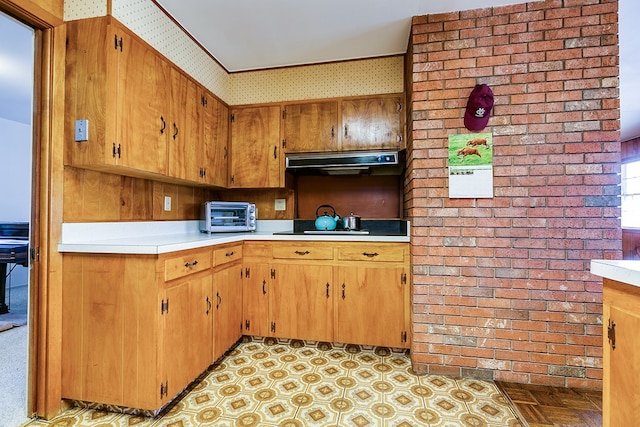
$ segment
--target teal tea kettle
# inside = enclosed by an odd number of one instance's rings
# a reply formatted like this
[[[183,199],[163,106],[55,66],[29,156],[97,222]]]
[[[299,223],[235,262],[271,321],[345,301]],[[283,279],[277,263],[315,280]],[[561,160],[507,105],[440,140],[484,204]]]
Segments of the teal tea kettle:
[[[316,213],[315,228],[318,230],[335,230],[337,226],[337,223],[340,219],[335,210],[331,205],[322,205],[317,208]],[[329,214],[327,209],[324,210],[322,215],[319,214],[322,208],[327,208],[331,210],[331,215]]]

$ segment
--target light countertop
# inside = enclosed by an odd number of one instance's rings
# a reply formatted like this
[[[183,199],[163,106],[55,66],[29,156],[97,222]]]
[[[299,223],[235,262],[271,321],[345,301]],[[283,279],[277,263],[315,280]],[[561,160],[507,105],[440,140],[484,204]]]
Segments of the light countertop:
[[[592,260],[590,269],[592,274],[605,278],[640,287],[640,260]]]
[[[250,240],[301,241],[370,242],[410,242],[409,230],[406,236],[336,235],[278,235],[273,233],[293,231],[293,221],[286,220],[258,221],[256,232],[224,233],[207,234],[199,231],[199,221],[129,222],[93,223],[64,223],[62,229],[62,238],[58,246],[59,252],[88,253],[145,254],[158,254]]]

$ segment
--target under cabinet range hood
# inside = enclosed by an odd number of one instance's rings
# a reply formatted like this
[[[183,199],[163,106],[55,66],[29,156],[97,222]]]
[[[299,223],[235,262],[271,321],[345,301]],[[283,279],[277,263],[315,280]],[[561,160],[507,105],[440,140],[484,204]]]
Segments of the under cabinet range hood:
[[[351,175],[356,174],[363,174],[398,175],[404,172],[404,151],[392,150],[383,151],[358,151],[311,153],[288,153],[285,157],[286,170],[295,174]]]

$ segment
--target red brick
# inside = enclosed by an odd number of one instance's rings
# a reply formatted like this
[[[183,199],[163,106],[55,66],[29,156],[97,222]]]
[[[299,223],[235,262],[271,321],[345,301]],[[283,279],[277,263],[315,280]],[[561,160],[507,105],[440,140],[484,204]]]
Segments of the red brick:
[[[406,211],[413,222],[414,278],[420,298],[414,298],[414,330],[431,345],[412,348],[438,356],[418,368],[458,375],[473,367],[492,370],[496,379],[564,386],[601,386],[602,330],[601,282],[589,274],[589,259],[620,256],[619,208],[612,199],[617,197],[620,148],[616,1],[548,0],[539,2],[414,18],[413,84],[410,88],[412,118],[413,171],[407,179]],[[496,100],[487,132],[494,134],[494,199],[448,199],[446,164],[448,135],[467,132],[460,120],[469,87],[481,82],[492,86]],[[561,377],[563,364],[586,369],[587,378]],[[446,339],[475,338],[461,346],[443,345]]]

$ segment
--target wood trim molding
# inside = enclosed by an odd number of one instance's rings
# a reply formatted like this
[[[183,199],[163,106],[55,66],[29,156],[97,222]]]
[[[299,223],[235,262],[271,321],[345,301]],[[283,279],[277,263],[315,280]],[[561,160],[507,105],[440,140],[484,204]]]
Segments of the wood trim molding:
[[[62,216],[64,128],[64,94],[66,35],[66,25],[41,31],[39,47],[38,96],[38,113],[35,122],[37,128],[34,155],[37,167],[35,178],[35,205],[33,223],[37,229],[34,244],[39,251],[39,257],[33,264],[33,294],[34,300],[32,324],[33,338],[31,345],[32,371],[30,375],[30,385],[35,402],[31,402],[29,411],[48,419],[56,415],[64,408],[61,398],[62,322],[62,256],[57,250],[57,244],[60,240]]]
[[[56,12],[48,10],[30,0],[0,0],[0,10],[28,24],[33,27],[41,29],[50,28],[64,24],[63,9],[63,1],[51,1],[52,5]]]

